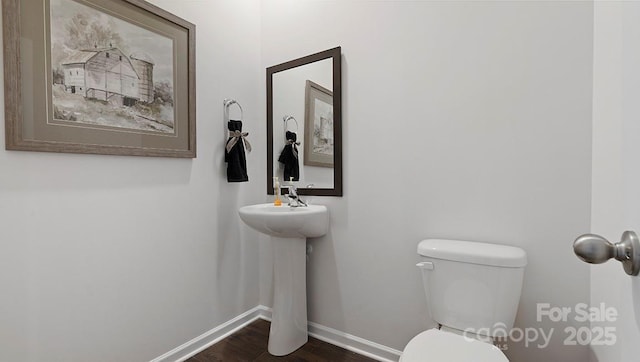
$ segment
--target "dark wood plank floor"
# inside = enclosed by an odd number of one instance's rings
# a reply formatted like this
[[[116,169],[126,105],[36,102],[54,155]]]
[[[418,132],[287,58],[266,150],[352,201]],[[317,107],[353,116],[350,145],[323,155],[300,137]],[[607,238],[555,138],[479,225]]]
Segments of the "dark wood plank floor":
[[[337,362],[341,361],[356,362],[369,362],[374,360],[310,337],[308,342],[302,347],[291,354],[281,357],[276,357],[269,354],[267,348],[270,323],[266,321],[259,319],[237,332],[187,360],[186,362],[239,361],[294,361],[298,362],[313,361],[328,361]]]

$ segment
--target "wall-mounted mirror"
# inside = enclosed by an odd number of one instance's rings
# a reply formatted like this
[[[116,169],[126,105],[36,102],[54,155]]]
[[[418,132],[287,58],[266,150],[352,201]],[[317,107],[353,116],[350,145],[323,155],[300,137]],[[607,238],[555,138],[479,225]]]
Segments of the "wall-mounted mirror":
[[[267,148],[267,191],[270,195],[274,194],[273,177],[277,176],[284,187],[292,178],[301,195],[342,196],[342,118],[341,95],[341,48],[338,47],[267,68]]]

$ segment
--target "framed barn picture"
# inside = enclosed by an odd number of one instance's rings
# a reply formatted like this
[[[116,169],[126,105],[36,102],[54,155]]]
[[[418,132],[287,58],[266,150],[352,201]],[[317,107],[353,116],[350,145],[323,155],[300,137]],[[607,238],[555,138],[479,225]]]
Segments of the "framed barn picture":
[[[195,107],[195,25],[142,0],[2,0],[3,12],[6,150],[14,150],[196,158]]]
[[[306,79],[305,94],[305,126],[304,165],[334,168],[334,156],[333,97],[333,92],[312,81]]]

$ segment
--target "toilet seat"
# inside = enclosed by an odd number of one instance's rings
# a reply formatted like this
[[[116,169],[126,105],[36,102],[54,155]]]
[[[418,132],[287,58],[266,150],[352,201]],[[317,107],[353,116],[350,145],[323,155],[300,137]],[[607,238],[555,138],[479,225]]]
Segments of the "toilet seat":
[[[412,339],[405,348],[399,362],[506,362],[510,362],[498,347],[487,343],[472,339],[466,338],[464,336],[436,329],[430,329],[419,334]]]

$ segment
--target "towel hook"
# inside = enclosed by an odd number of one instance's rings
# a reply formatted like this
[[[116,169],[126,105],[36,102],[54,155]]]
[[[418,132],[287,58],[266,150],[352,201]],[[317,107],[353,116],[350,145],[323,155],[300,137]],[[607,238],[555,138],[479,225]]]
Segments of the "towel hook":
[[[296,125],[296,129],[295,131],[297,132],[299,128],[299,125],[297,121],[293,116],[289,115],[285,115],[283,118],[284,123],[285,133],[288,129],[288,121],[292,120],[294,121]]]
[[[222,121],[225,123],[225,127],[226,127],[226,123],[229,119],[229,110],[230,106],[235,105],[233,104],[237,105],[240,110],[240,120],[243,120],[243,110],[240,104],[236,100],[232,99],[224,99],[223,103],[224,105],[225,119]]]

